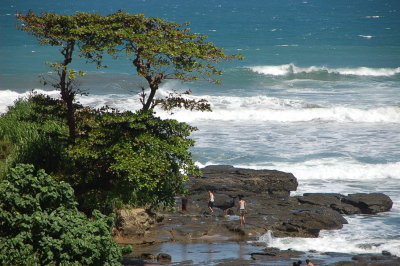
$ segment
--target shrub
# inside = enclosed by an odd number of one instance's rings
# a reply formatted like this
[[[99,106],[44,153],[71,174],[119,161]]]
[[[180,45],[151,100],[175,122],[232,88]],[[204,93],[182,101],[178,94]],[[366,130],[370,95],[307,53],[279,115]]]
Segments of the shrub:
[[[82,213],[77,210],[77,204],[74,198],[74,192],[69,184],[57,182],[42,170],[36,171],[33,166],[21,164],[10,170],[0,184],[0,265],[111,265],[120,264],[121,250],[112,239],[110,232],[115,218],[104,216],[97,211],[93,211],[93,218],[89,219]]]
[[[27,99],[20,99],[15,102],[14,106],[10,107],[7,113],[0,116],[0,141],[8,145],[10,152],[7,153],[7,158],[0,158],[1,168],[6,169],[14,166],[18,163],[26,163],[35,165],[38,168],[44,168],[48,173],[58,172],[67,159],[65,156],[66,152],[66,141],[68,133],[68,129],[63,121],[60,111],[59,101],[42,95],[33,95]]]
[[[140,111],[136,113],[126,112],[121,113],[100,111],[93,114],[95,122],[86,123],[87,128],[76,139],[75,145],[71,148],[70,153],[75,163],[76,174],[68,182],[72,184],[84,209],[101,208],[105,211],[109,211],[124,204],[130,204],[136,206],[156,206],[160,205],[171,206],[176,195],[184,193],[184,184],[189,175],[198,175],[199,171],[191,157],[189,150],[195,142],[187,137],[195,128],[175,120],[163,120],[154,116],[151,111],[144,112]]]

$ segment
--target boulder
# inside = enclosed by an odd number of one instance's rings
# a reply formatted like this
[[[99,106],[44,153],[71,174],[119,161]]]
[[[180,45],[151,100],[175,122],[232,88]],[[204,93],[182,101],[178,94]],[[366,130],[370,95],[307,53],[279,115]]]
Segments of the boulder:
[[[237,197],[238,195],[261,194],[271,197],[284,198],[288,198],[290,194],[290,191],[295,191],[298,185],[297,180],[292,174],[274,170],[257,170],[237,168],[227,165],[215,165],[211,166],[208,166],[202,169],[203,174],[201,178],[191,179],[188,185],[189,189],[195,194],[206,191],[210,189],[216,193],[221,192],[232,197]]]
[[[127,236],[131,237],[138,236],[143,236],[158,222],[162,220],[162,217],[156,215],[142,208],[125,208],[117,211],[116,228],[115,226],[116,231],[115,234],[123,237]]]
[[[350,194],[342,200],[344,202],[350,204],[360,209],[361,213],[366,214],[375,214],[381,212],[389,211],[392,207],[393,203],[391,199],[386,195],[382,193],[359,193],[355,194]]]
[[[337,211],[342,214],[375,214],[379,212],[389,211],[393,204],[391,199],[387,195],[380,193],[364,193],[350,194],[347,196],[341,194],[335,193],[306,193],[302,195],[304,196],[296,197],[300,203],[305,204],[328,207],[332,209]]]
[[[170,263],[172,260],[171,255],[164,253],[159,253],[157,256],[157,261],[159,262],[166,263]]]

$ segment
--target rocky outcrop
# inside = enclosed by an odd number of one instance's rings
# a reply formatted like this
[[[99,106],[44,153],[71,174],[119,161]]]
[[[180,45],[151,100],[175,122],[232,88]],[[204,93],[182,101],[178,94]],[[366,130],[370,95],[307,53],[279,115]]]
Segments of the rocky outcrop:
[[[157,223],[162,221],[163,217],[142,208],[124,208],[117,212],[116,222],[116,226],[114,231],[114,235],[121,237],[142,237],[149,232],[151,228],[157,224]]]
[[[161,238],[165,241],[191,241],[212,239],[231,240],[256,239],[270,230],[277,237],[289,236],[298,237],[318,237],[320,230],[330,230],[341,229],[347,222],[342,214],[371,214],[390,210],[392,202],[388,196],[380,193],[362,193],[346,195],[335,193],[307,193],[302,196],[290,197],[290,192],[297,189],[298,183],[293,174],[272,170],[256,170],[237,168],[225,165],[209,166],[202,169],[203,174],[201,178],[192,178],[187,184],[188,194],[186,198],[188,203],[185,212],[165,213],[165,221],[157,226],[155,237]],[[132,224],[132,227],[126,226],[119,226],[122,234],[144,235],[154,223],[143,212],[139,213],[125,214],[121,220],[127,225]],[[240,226],[237,207],[239,195],[244,197],[247,203],[246,224],[245,228]],[[207,206],[208,198],[207,190],[213,190],[215,198],[214,215],[211,217]],[[176,209],[181,211],[181,199],[177,199]],[[145,241],[149,241],[149,234]]]
[[[300,203],[305,204],[328,207],[332,209],[337,211],[342,214],[375,214],[379,212],[384,212],[390,210],[393,204],[392,200],[386,195],[381,193],[364,193],[350,194],[347,196],[341,194],[333,193],[306,193],[301,197],[296,197]]]
[[[298,185],[297,180],[292,174],[274,170],[257,170],[237,168],[227,165],[216,165],[212,166],[208,166],[202,169],[203,177],[196,179],[192,179],[189,183],[189,188],[193,194],[197,194],[200,192],[210,189],[216,192],[221,192],[222,194],[230,196],[234,198],[239,194],[246,196],[252,194],[262,195],[266,197],[283,198],[288,198],[290,195],[290,191],[296,191]]]

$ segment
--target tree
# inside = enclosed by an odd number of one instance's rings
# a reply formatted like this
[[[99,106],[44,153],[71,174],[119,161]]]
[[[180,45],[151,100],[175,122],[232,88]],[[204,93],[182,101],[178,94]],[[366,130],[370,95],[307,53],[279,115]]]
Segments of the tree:
[[[114,111],[104,110],[99,112],[94,110],[91,118],[92,122],[86,123],[86,128],[77,138],[75,144],[69,152],[74,161],[75,174],[67,180],[75,189],[81,208],[87,212],[94,208],[100,209],[104,212],[110,212],[124,204],[153,207],[158,205],[171,206],[175,200],[175,196],[184,193],[184,184],[189,175],[198,176],[200,172],[191,157],[189,150],[195,142],[187,137],[196,129],[184,123],[180,123],[175,120],[163,120],[154,116],[151,111],[141,111],[136,113],[126,112],[121,113]]]
[[[27,14],[17,13],[16,17],[21,23],[16,27],[24,32],[28,32],[38,39],[39,44],[59,47],[62,58],[62,62],[49,62],[50,67],[54,70],[58,78],[51,80],[43,77],[44,85],[49,84],[60,90],[61,98],[67,106],[67,121],[69,129],[69,137],[71,142],[74,142],[76,127],[74,104],[75,98],[77,94],[84,94],[77,85],[76,80],[76,73],[82,76],[85,74],[81,71],[76,71],[68,67],[73,59],[74,52],[78,46],[84,45],[81,41],[88,38],[87,33],[84,37],[82,33],[82,28],[95,25],[101,16],[96,14],[80,13],[72,16],[66,15],[60,15],[53,13],[43,13],[37,16],[33,11],[29,11]]]
[[[42,170],[36,171],[32,165],[18,165],[10,170],[5,179],[0,182],[0,265],[118,265],[122,256],[121,250],[113,240],[110,231],[115,218],[104,216],[97,211],[93,211],[93,218],[89,219],[82,213],[78,211],[72,188],[66,183],[59,183],[49,176]]]
[[[182,81],[193,81],[201,79],[216,83],[221,83],[214,75],[222,75],[221,71],[216,68],[215,64],[235,58],[242,58],[238,55],[226,55],[222,49],[217,47],[211,42],[206,41],[207,36],[191,33],[187,23],[182,25],[166,21],[160,18],[147,18],[142,14],[133,15],[121,11],[103,18],[108,21],[102,25],[102,30],[91,36],[93,41],[82,49],[85,56],[101,65],[103,51],[117,58],[122,51],[130,59],[138,75],[142,77],[147,81],[150,90],[148,94],[142,87],[141,100],[143,110],[149,110],[160,104],[164,109],[169,110],[176,107],[181,107],[192,110],[210,110],[210,105],[203,99],[197,101],[187,99],[179,93],[174,93],[164,99],[156,99],[156,92],[163,81],[170,79],[176,79]],[[183,94],[190,94],[189,90]]]

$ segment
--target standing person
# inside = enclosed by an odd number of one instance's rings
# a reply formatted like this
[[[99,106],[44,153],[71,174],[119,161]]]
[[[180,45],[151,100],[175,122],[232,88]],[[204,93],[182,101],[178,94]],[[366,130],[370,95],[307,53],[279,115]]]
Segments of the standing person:
[[[181,201],[182,205],[182,212],[187,212],[187,207],[188,201],[187,197],[182,197],[181,199],[182,203]]]
[[[213,215],[214,199],[214,195],[212,191],[210,190],[208,190],[209,196],[208,208],[209,208],[211,215]]]
[[[306,265],[309,266],[314,266],[314,265],[310,260],[306,259]]]
[[[244,199],[243,200],[243,196],[240,195],[239,198],[239,209],[240,221],[240,225],[243,226],[244,226],[245,222],[245,217],[244,217],[246,210],[245,211],[246,207],[246,203]]]

